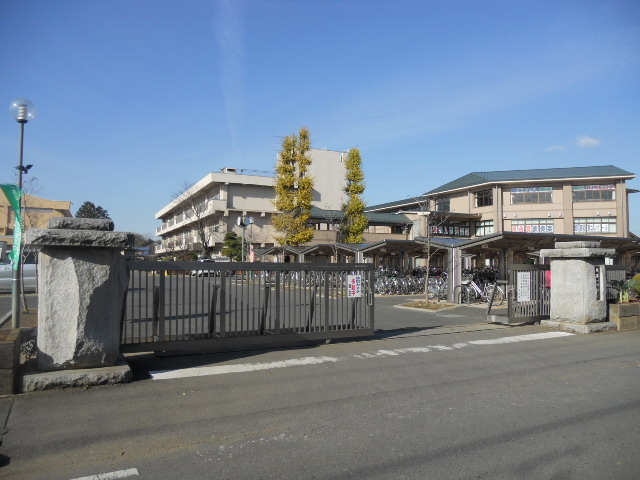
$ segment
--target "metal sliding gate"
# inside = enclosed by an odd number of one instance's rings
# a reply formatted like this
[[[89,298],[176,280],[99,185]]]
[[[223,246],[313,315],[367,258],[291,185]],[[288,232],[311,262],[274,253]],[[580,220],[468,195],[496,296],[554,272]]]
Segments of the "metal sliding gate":
[[[374,332],[374,268],[372,264],[273,264],[251,263],[177,262],[130,261],[128,265],[130,277],[125,306],[121,322],[121,352],[157,351],[172,352],[215,352],[262,347],[270,348],[334,339],[372,336]]]
[[[531,322],[550,318],[550,290],[545,278],[545,272],[550,270],[550,265],[536,265],[525,264],[521,265],[512,265],[509,271],[508,301],[509,323],[526,322]]]

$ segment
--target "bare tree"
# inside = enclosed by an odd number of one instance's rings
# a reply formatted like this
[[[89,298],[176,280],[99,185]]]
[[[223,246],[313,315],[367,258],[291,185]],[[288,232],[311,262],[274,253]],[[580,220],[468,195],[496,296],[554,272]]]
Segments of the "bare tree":
[[[423,196],[413,197],[419,207],[418,215],[425,220],[420,222],[420,228],[424,227],[424,235],[420,232],[419,238],[425,246],[426,254],[425,291],[424,289],[425,298],[425,302],[429,303],[429,280],[431,268],[431,261],[434,254],[438,252],[441,248],[433,246],[433,235],[447,220],[449,215],[445,212],[435,212],[430,210],[429,199]],[[414,234],[414,239],[416,238]]]
[[[194,184],[184,181],[181,190],[177,195],[175,202],[181,209],[185,219],[190,221],[190,224],[195,231],[203,250],[204,257],[209,258],[213,249],[213,242],[212,242],[214,230],[209,224],[208,219],[208,200],[207,193],[196,193]]]

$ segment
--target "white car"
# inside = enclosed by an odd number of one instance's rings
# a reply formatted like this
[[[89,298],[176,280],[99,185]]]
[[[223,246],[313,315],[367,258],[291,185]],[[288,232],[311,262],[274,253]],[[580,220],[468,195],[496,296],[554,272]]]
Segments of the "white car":
[[[36,265],[32,263],[22,264],[22,273],[24,292],[35,292],[37,284],[37,272]],[[0,293],[12,292],[12,263],[4,263],[0,265]]]
[[[209,276],[210,270],[191,270],[191,276],[194,277],[207,277]],[[213,258],[201,258],[198,262],[206,263],[210,263],[210,262],[214,263],[217,261]],[[215,275],[215,272],[212,273]]]

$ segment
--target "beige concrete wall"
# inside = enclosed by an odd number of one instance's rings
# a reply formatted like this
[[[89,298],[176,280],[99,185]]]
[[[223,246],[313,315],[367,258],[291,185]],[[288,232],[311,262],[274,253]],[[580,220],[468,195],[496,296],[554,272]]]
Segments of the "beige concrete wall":
[[[574,182],[565,180],[526,184],[514,183],[490,187],[485,185],[476,190],[468,190],[437,195],[440,197],[448,197],[450,201],[450,211],[457,213],[467,213],[480,214],[482,221],[494,220],[494,231],[511,231],[512,220],[541,219],[553,219],[554,233],[563,234],[573,234],[573,219],[577,217],[598,218],[617,218],[617,231],[614,235],[621,237],[628,236],[628,217],[625,181],[619,181],[616,185],[616,199],[609,201],[587,202],[573,202],[572,195],[572,185],[581,184],[589,184],[589,181]],[[552,187],[552,202],[548,203],[516,204],[511,204],[511,188],[532,185]],[[475,192],[490,189],[494,190],[493,206],[475,207]],[[607,181],[594,180],[593,183],[603,184]]]
[[[311,149],[310,153],[312,162],[309,168],[309,173],[314,177],[314,191],[312,204],[317,207],[325,209],[340,210],[345,197],[343,189],[346,184],[345,176],[346,172],[345,163],[348,153],[335,151],[315,149]]]

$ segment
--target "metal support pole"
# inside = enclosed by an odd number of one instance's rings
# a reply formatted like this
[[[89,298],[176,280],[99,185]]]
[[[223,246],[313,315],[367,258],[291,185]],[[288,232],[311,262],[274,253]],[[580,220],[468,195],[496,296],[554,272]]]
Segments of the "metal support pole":
[[[245,235],[246,227],[244,223],[244,219],[243,217],[242,230],[242,238],[241,257],[241,261],[244,262],[245,260]]]
[[[17,266],[12,266],[12,320],[11,322],[12,328],[20,328],[20,308],[21,282],[21,242],[16,245],[14,241],[13,250],[17,249],[17,255],[13,255],[17,262]],[[20,193],[19,209],[15,216],[16,218],[21,217],[22,201],[22,196],[21,192],[22,188],[23,149],[24,129],[24,122],[19,120],[20,126],[19,157],[18,174],[18,186]]]

